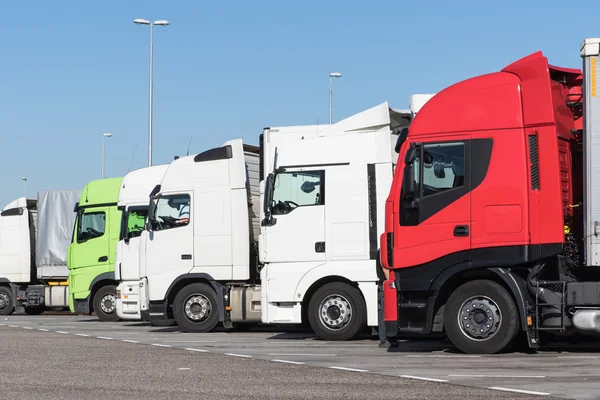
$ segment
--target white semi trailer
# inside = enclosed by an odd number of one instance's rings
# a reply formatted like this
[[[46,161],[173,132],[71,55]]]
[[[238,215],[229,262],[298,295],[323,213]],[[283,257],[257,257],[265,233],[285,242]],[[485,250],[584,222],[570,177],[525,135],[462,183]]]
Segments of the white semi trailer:
[[[0,214],[0,315],[10,315],[18,308],[22,307],[25,312],[32,315],[39,314],[48,309],[68,307],[68,282],[67,253],[72,234],[76,216],[74,209],[80,195],[80,190],[56,190],[54,191],[39,191],[37,200],[23,197],[8,204]]]

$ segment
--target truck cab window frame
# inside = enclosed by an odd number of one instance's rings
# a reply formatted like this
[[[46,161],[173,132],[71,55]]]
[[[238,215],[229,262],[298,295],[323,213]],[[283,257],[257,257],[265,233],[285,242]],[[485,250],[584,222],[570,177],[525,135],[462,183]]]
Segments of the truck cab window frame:
[[[104,236],[106,229],[106,211],[91,211],[81,210],[77,217],[77,243],[83,243]]]
[[[191,198],[189,194],[170,194],[160,196],[155,199],[152,204],[152,220],[151,222],[153,231],[161,231],[170,229],[179,228],[189,225],[191,214]]]
[[[470,185],[468,166],[470,161],[469,157],[470,141],[466,140],[432,142],[415,143],[415,156],[412,162],[404,165],[404,169],[410,168],[412,178],[414,182],[414,193],[404,193],[404,189],[401,190],[400,199],[400,226],[416,226],[443,209],[469,191]],[[407,171],[403,177],[407,177]]]
[[[325,170],[305,170],[303,171],[286,171],[277,173],[274,177],[270,196],[272,205],[271,210],[272,215],[286,215],[299,208],[325,205]]]

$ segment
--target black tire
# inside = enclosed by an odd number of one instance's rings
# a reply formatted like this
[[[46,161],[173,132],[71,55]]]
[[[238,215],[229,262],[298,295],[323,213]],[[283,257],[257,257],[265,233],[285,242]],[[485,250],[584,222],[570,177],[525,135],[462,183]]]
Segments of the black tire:
[[[99,289],[95,294],[93,299],[93,303],[94,311],[99,320],[105,322],[114,322],[119,321],[119,317],[116,311],[116,286],[112,285],[108,285]],[[112,297],[112,305],[105,302],[111,302],[107,297]],[[104,299],[104,310],[101,303]]]
[[[24,312],[28,315],[40,315],[45,311],[45,307],[43,306],[30,306],[24,308]]]
[[[194,283],[186,286],[179,291],[176,296],[173,305],[173,314],[178,325],[186,332],[203,333],[212,331],[216,327],[219,322],[219,307],[216,293],[210,285],[203,283]],[[197,315],[198,319],[194,320],[186,314],[186,303],[192,300],[192,306],[199,309],[190,309],[190,313]],[[193,300],[204,302],[204,304],[195,302]],[[206,314],[202,314],[204,310]]]
[[[177,324],[177,322],[173,319],[168,319],[166,320],[158,320],[150,321],[150,325],[152,326],[159,327],[163,327],[176,326]]]
[[[493,354],[501,351],[511,345],[520,331],[519,314],[516,306],[511,296],[502,286],[495,282],[487,280],[477,280],[463,284],[452,293],[447,302],[444,314],[444,324],[446,333],[452,344],[464,353],[473,354]],[[471,304],[471,298],[476,306],[474,312]],[[484,334],[480,336],[481,328],[483,328]],[[492,318],[492,323],[488,325],[489,318]],[[470,304],[465,304],[468,300]]]
[[[0,308],[0,315],[5,316],[10,315],[14,312],[15,308],[14,300],[13,295],[11,288],[4,286],[0,286],[0,296],[2,296],[2,299],[0,299],[0,303],[2,304],[2,308]]]
[[[314,332],[321,338],[328,341],[343,341],[355,338],[366,326],[366,306],[359,290],[347,284],[339,282],[334,282],[325,285],[317,290],[310,300],[308,310],[308,317],[310,325]],[[334,328],[334,324],[330,323],[327,327],[328,321],[340,321],[350,310],[350,316],[342,328]],[[346,303],[340,302],[342,297]]]

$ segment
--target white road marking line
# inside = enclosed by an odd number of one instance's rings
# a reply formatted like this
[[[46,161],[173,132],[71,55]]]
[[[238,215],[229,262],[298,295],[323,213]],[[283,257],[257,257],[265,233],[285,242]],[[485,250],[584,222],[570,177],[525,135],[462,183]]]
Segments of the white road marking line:
[[[13,325],[7,325],[12,328],[16,328],[19,326]]]
[[[551,394],[552,393],[542,392],[531,391],[518,389],[499,387],[489,387],[488,389],[501,391],[519,393],[535,395],[546,396]]]
[[[69,332],[63,331],[55,331],[55,333],[64,334],[69,334]]]
[[[87,334],[77,333],[79,334],[75,334],[75,336],[85,337],[89,337],[91,336]]]
[[[22,327],[22,329],[31,330],[34,328],[28,327]]]
[[[400,375],[400,377],[408,379],[420,380],[427,381],[445,383],[443,382],[448,382],[448,380],[433,378],[424,377],[408,375]]]
[[[332,366],[328,367],[331,369],[332,369],[348,371],[357,372],[368,372],[368,370],[360,369],[346,367]]]
[[[113,340],[113,338],[109,337],[99,336],[95,338],[99,339],[108,340]]]
[[[161,344],[153,343],[150,345],[158,347],[164,347],[168,348],[172,347],[171,345]]]
[[[189,348],[185,348],[185,350],[197,352],[200,352],[207,353],[211,351],[203,349]]]
[[[268,353],[269,356],[315,356],[334,357],[338,355],[336,354],[311,354],[303,353],[305,354],[293,353]]]
[[[0,326],[4,326],[6,324],[0,323]]]
[[[546,376],[526,375],[485,375],[471,374],[473,375],[467,374],[450,374],[449,377],[464,377],[485,378],[533,378],[542,379],[546,378]]]
[[[124,339],[121,341],[125,342],[130,343],[140,343],[139,341],[133,340]]]
[[[165,340],[165,342],[172,343],[216,343],[216,341],[187,341],[169,340]]]
[[[234,353],[225,353],[225,355],[237,357],[246,358],[251,358],[254,356],[248,355],[246,355]]]
[[[414,358],[480,358],[483,356],[475,355],[406,355],[403,357]]]
[[[39,328],[36,330],[44,332],[49,332],[49,330],[47,329]]]
[[[178,368],[178,370],[189,370],[192,368]]]
[[[270,360],[274,362],[275,362],[291,364],[298,365],[303,365],[304,363],[305,362],[293,361],[287,360],[275,359]]]

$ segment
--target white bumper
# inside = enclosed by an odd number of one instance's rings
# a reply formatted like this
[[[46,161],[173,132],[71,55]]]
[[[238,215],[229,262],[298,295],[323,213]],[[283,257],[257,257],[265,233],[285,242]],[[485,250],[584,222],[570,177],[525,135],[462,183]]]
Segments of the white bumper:
[[[139,293],[140,285],[140,281],[126,281],[120,283],[117,288],[116,313],[122,320],[141,320],[140,307],[139,302],[140,298]]]

